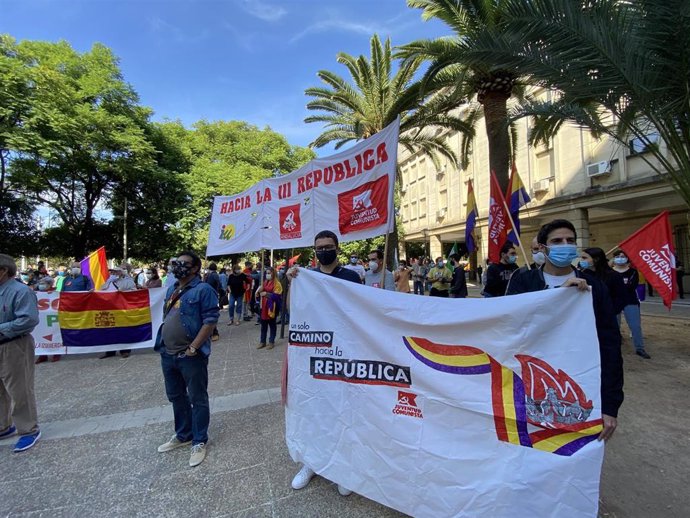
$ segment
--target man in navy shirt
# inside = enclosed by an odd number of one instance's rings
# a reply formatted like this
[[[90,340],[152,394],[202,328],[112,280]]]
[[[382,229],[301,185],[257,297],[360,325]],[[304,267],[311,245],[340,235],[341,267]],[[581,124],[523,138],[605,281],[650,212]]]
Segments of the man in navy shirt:
[[[88,277],[81,274],[81,266],[79,262],[72,263],[69,276],[63,282],[61,291],[69,292],[70,291],[88,291],[92,289],[91,283]]]
[[[337,258],[339,252],[338,239],[335,233],[325,230],[318,233],[315,237],[314,247],[318,263],[316,270],[324,274],[356,283],[361,285],[361,280],[358,273],[340,265]],[[297,490],[306,487],[315,474],[315,472],[305,464],[300,471],[294,477],[291,484],[293,488]],[[293,267],[287,273],[288,280],[291,281],[298,275],[298,267]],[[352,492],[342,486],[338,485],[338,491],[343,496],[348,496]]]

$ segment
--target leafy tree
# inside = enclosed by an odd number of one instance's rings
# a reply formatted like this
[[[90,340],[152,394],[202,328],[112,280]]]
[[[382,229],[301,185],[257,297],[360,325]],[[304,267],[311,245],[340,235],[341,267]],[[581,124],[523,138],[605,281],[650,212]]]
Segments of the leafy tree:
[[[116,59],[108,48],[96,43],[89,52],[78,54],[66,42],[52,43],[25,41],[15,44],[6,38],[0,43],[7,48],[1,53],[22,64],[26,75],[27,107],[20,115],[19,129],[8,134],[5,145],[11,150],[8,183],[14,189],[23,193],[30,201],[52,207],[71,236],[70,254],[79,257],[98,245],[100,239],[96,232],[96,209],[108,201],[114,188],[122,181],[146,174],[155,166],[154,146],[148,141],[145,128],[151,112],[139,105],[136,93],[122,78]]]
[[[502,3],[507,14],[499,37],[492,40],[486,37],[476,40],[467,58],[478,63],[490,57],[505,69],[524,73],[534,83],[561,92],[550,102],[526,104],[513,115],[533,117],[535,123],[531,138],[533,142],[549,140],[565,123],[573,123],[590,129],[597,135],[607,135],[625,145],[634,137],[648,153],[639,155],[656,173],[666,173],[685,202],[690,206],[690,93],[688,82],[690,75],[690,4],[684,0],[640,0],[633,2],[613,0],[534,0],[529,2],[510,0]],[[660,137],[666,146],[660,146],[655,136]]]
[[[439,155],[447,158],[452,164],[456,164],[456,156],[445,139],[431,130],[439,127],[464,132],[470,128],[451,111],[462,101],[453,91],[443,90],[449,86],[445,76],[439,76],[425,84],[415,78],[421,64],[421,60],[408,60],[393,73],[394,60],[389,38],[382,44],[378,36],[374,34],[370,43],[370,58],[363,56],[355,57],[343,52],[337,54],[337,62],[347,67],[351,82],[330,71],[322,70],[316,73],[326,87],[310,87],[304,93],[314,99],[307,103],[307,109],[322,113],[305,118],[306,123],[324,123],[326,130],[311,143],[311,147],[320,147],[333,142],[337,149],[349,142],[365,139],[378,132],[400,117],[400,135],[399,144],[412,153],[421,152],[430,157],[435,165],[439,164]],[[397,229],[390,236],[389,248],[397,249]],[[389,254],[389,266],[393,260],[393,254]]]
[[[127,223],[128,255],[147,261],[155,261],[164,260],[175,255],[182,249],[190,247],[192,243],[184,239],[176,224],[186,212],[185,208],[191,199],[186,186],[185,175],[189,174],[191,163],[187,145],[188,132],[179,122],[152,123],[145,127],[146,136],[156,150],[155,165],[148,169],[146,175],[138,175],[120,182],[114,189],[109,205],[116,216],[110,224],[116,245],[110,255],[114,257],[122,257],[124,225]],[[125,223],[124,214],[125,203],[127,207],[127,217]]]
[[[187,144],[191,168],[183,175],[190,197],[190,202],[181,218],[179,229],[183,239],[200,249],[205,247],[208,236],[213,197],[217,195],[231,195],[241,192],[261,180],[277,174],[285,174],[294,170],[315,157],[314,153],[308,149],[290,145],[284,137],[267,127],[262,130],[245,122],[237,121],[198,121],[187,134]]]
[[[441,76],[445,82],[453,84],[455,94],[469,102],[463,119],[467,128],[462,135],[462,166],[466,167],[473,139],[476,135],[476,126],[483,115],[489,150],[489,167],[495,173],[502,190],[506,190],[509,177],[509,165],[514,154],[515,128],[509,123],[508,110],[509,100],[522,99],[525,87],[519,82],[520,76],[517,70],[504,66],[487,53],[480,59],[475,55],[471,61],[467,56],[468,50],[473,48],[477,39],[489,41],[493,38],[500,37],[505,16],[504,0],[408,0],[408,6],[422,9],[422,19],[427,20],[435,18],[443,22],[453,31],[454,35],[431,40],[419,40],[401,47],[398,54],[409,62],[427,60],[430,64],[421,83],[426,84]]]

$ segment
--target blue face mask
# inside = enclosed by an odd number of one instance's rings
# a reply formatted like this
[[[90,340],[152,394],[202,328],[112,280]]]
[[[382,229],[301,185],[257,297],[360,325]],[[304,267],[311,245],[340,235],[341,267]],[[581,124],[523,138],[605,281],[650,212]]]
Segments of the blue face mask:
[[[627,257],[615,257],[613,261],[615,265],[624,265],[628,263],[628,261]]]
[[[63,271],[58,271],[57,274],[60,278],[61,277],[65,276],[65,272]]]
[[[580,268],[584,270],[584,269],[588,269],[592,266],[590,262],[586,260],[580,260],[579,263]]]
[[[548,246],[548,254],[546,257],[550,263],[557,267],[565,267],[571,265],[572,261],[578,256],[577,250],[577,246],[573,244],[565,244],[561,245]]]
[[[507,263],[510,264],[515,264],[517,261],[517,256],[509,256],[511,255],[507,256]]]

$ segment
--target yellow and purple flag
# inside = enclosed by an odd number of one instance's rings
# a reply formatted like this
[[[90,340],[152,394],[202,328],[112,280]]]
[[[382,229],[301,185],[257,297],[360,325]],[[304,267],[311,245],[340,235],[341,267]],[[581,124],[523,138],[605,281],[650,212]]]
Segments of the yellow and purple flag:
[[[108,269],[105,251],[105,247],[100,247],[99,249],[92,253],[80,262],[81,270],[82,274],[91,280],[94,290],[99,290],[108,278]]]
[[[511,167],[511,174],[507,190],[506,199],[509,209],[511,217],[514,223],[514,229],[511,229],[508,235],[508,239],[514,243],[518,243],[518,237],[520,233],[519,209],[531,200],[520,178],[514,162]]]
[[[467,208],[466,218],[465,239],[466,246],[469,253],[473,252],[476,248],[474,230],[475,232],[476,222],[478,215],[477,207],[471,179],[468,183]]]
[[[132,344],[151,340],[153,335],[149,290],[138,290],[126,292],[61,292],[58,317],[64,347],[84,347],[117,344]]]

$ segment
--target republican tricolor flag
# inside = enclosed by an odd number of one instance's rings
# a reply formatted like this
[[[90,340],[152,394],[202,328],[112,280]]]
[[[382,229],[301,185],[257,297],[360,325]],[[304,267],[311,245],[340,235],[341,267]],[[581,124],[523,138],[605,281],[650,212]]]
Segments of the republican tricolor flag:
[[[152,339],[153,334],[149,290],[138,290],[125,292],[61,292],[58,314],[58,318],[64,346],[69,347],[82,347],[118,344],[134,344]]]
[[[508,239],[514,243],[518,243],[518,237],[520,234],[519,209],[525,205],[531,200],[520,178],[514,162],[511,167],[511,175],[509,181],[506,195],[506,199],[514,225],[514,229],[511,229],[508,235]]]
[[[82,274],[91,280],[94,290],[99,290],[108,278],[108,269],[105,251],[105,247],[100,247],[99,249],[92,253],[80,262],[81,270]]]
[[[465,239],[466,247],[469,253],[470,253],[476,250],[475,235],[476,222],[478,215],[477,207],[471,179],[468,182],[467,207],[466,218]]]

